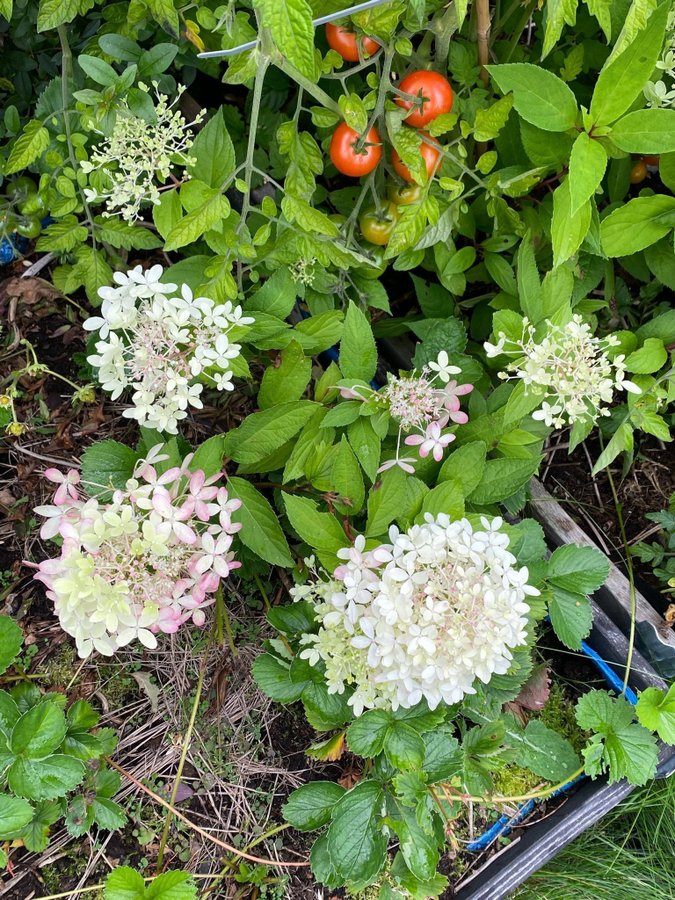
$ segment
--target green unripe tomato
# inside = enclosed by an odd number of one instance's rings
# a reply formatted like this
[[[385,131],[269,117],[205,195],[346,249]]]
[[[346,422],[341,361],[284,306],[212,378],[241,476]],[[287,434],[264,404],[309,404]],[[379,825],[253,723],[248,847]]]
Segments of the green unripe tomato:
[[[394,226],[400,215],[398,208],[395,204],[390,203],[382,209],[378,210],[373,207],[362,214],[359,218],[359,223],[362,235],[370,243],[380,246],[385,246],[389,241]]]
[[[370,245],[366,248],[368,254],[372,260],[372,265],[359,267],[357,271],[360,276],[369,280],[376,280],[385,272],[389,264],[389,260],[385,259],[385,250],[383,246]]]
[[[22,175],[10,182],[7,188],[7,195],[14,200],[23,200],[37,192],[37,186],[34,180],[30,176]]]
[[[31,239],[36,238],[41,232],[42,228],[40,218],[35,216],[27,216],[19,219],[16,226],[16,230],[19,235]]]
[[[0,235],[7,235],[14,232],[17,223],[17,219],[13,212],[10,209],[6,208],[0,211]]]
[[[46,211],[46,204],[44,198],[38,193],[34,193],[29,196],[22,202],[18,203],[18,209],[21,214],[27,216],[42,216]]]

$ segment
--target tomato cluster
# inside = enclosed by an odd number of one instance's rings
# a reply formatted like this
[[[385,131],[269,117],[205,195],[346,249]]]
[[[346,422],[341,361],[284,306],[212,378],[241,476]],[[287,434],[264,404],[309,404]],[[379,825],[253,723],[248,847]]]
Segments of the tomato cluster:
[[[17,234],[29,239],[37,237],[42,230],[41,221],[46,213],[46,204],[33,179],[28,176],[20,176],[8,184],[5,191],[6,204],[0,204],[0,237]]]
[[[425,164],[427,175],[432,178],[440,163],[441,149],[428,132],[421,130],[437,117],[451,111],[454,98],[452,87],[445,77],[434,71],[418,70],[406,75],[399,84],[395,103],[409,112],[403,121],[412,128],[419,129],[422,140],[420,154]],[[365,134],[360,134],[343,121],[335,129],[331,137],[329,152],[331,161],[338,171],[350,177],[364,177],[376,169],[382,158],[382,144],[376,127],[370,127]],[[422,195],[408,166],[404,163],[397,151],[392,149],[391,160],[395,172],[410,187],[388,189],[389,201],[382,209],[372,208],[363,213],[360,219],[361,231],[365,239],[378,246],[386,245],[399,214],[398,208],[416,201]],[[358,61],[375,53],[380,45],[368,36],[357,36],[354,31],[330,23],[326,28],[327,43],[347,61]]]

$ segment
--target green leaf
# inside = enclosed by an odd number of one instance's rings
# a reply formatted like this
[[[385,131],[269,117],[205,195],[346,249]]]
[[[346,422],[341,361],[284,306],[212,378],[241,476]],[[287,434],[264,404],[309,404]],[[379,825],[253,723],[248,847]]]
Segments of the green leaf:
[[[560,782],[569,777],[579,769],[581,761],[571,744],[559,734],[546,726],[540,720],[531,719],[524,730],[507,728],[507,742],[517,750],[517,764],[526,767],[539,777],[552,782]]]
[[[315,502],[311,499],[293,495],[282,492],[286,510],[290,523],[301,539],[311,547],[318,550],[333,554],[338,550],[348,545],[348,541],[344,531],[338,521],[332,514],[319,511]]]
[[[570,213],[573,217],[595,193],[603,178],[607,165],[607,155],[602,145],[596,140],[591,139],[585,132],[581,132],[576,139],[571,152],[569,168]]]
[[[174,4],[174,0],[143,0],[149,11],[153,20],[160,25],[160,27],[176,38],[179,36],[180,26],[178,14]]]
[[[275,451],[297,434],[312,416],[317,408],[317,404],[307,400],[300,400],[279,405],[266,410],[249,415],[240,426],[227,434],[225,438],[225,453],[237,462],[247,465],[257,463]]]
[[[166,236],[165,251],[176,250],[198,240],[205,232],[218,225],[228,218],[230,211],[230,204],[226,197],[213,188],[209,188],[204,202],[177,222]]]
[[[486,463],[487,445],[482,441],[474,441],[466,444],[449,454],[444,461],[438,474],[438,484],[448,480],[457,482],[460,486],[463,496],[467,496],[480,484]]]
[[[553,216],[551,226],[551,235],[554,257],[554,267],[558,267],[578,251],[589,229],[591,222],[592,208],[590,200],[586,200],[573,214],[571,206],[570,178],[568,175],[561,183],[554,193],[553,200]]]
[[[540,461],[538,457],[526,460],[514,459],[501,459],[487,460],[480,484],[468,495],[467,500],[474,505],[486,505],[504,500],[511,496],[528,483],[531,477],[538,470]]]
[[[346,435],[342,435],[333,463],[331,474],[331,480],[335,490],[342,500],[336,504],[339,512],[345,515],[356,515],[362,508],[365,498],[365,490],[360,466],[350,446]]]
[[[8,22],[10,21],[12,16],[13,10],[13,0],[0,0],[0,15]]]
[[[197,900],[197,888],[189,872],[175,870],[164,873],[156,878],[146,887],[145,900]]]
[[[114,219],[97,216],[95,219],[96,235],[99,240],[117,249],[155,249],[161,246],[161,242],[150,229],[133,225],[120,219]]]
[[[255,317],[257,310],[284,320],[291,312],[295,304],[297,296],[297,286],[287,268],[276,270],[246,301],[245,306],[246,311],[252,313]]]
[[[381,440],[375,432],[369,417],[361,417],[348,426],[347,433],[348,439],[358,461],[371,482],[375,481],[380,462],[381,448]]]
[[[207,478],[211,477],[219,473],[223,470],[223,460],[225,452],[225,437],[222,433],[212,436],[198,446],[190,462],[189,468],[191,472],[203,471]],[[169,443],[163,452],[168,452]],[[151,448],[152,444],[150,444],[147,449]],[[168,460],[173,464],[178,464]]]
[[[642,374],[650,374],[658,371],[664,366],[668,359],[668,353],[664,345],[663,341],[657,338],[647,338],[641,348],[629,354],[625,361],[626,370],[631,373]]]
[[[593,690],[579,698],[575,712],[578,724],[584,729],[597,732],[583,752],[586,762],[586,772],[594,777],[607,769],[610,783],[626,778],[631,784],[643,785],[654,776],[658,758],[657,742],[645,727],[633,723],[633,709],[623,697],[612,698],[606,691]]]
[[[488,109],[477,109],[474,124],[474,137],[476,141],[486,142],[495,139],[506,124],[510,112],[513,105],[513,98],[510,94],[493,103]]]
[[[610,136],[613,143],[620,149],[630,153],[636,153],[657,154],[675,152],[675,110],[662,108],[655,108],[634,111],[621,118],[612,128]]]
[[[8,175],[16,173],[26,168],[35,162],[49,146],[50,140],[49,133],[39,120],[32,120],[25,125],[21,134],[14,143],[11,150],[4,169],[4,174]]]
[[[283,3],[279,3],[275,0],[258,0],[256,7],[264,27],[269,28],[276,47],[299,72],[306,77],[315,80],[316,76],[316,66],[314,54],[314,31],[311,6],[304,0],[287,0]]]
[[[32,820],[21,832],[21,837],[26,848],[32,852],[41,853],[47,848],[49,841],[49,828],[62,816],[60,805],[53,801],[42,801],[36,806]]]
[[[486,67],[492,78],[503,93],[514,92],[514,106],[519,115],[528,122],[545,131],[565,131],[574,126],[577,116],[577,104],[574,95],[568,86],[554,74],[540,67],[526,63],[515,63],[500,65],[491,65]]]
[[[122,866],[114,869],[107,877],[105,891],[105,900],[144,900],[145,896],[145,883],[141,875],[131,868]]]
[[[423,738],[425,745],[425,757],[421,768],[428,778],[429,783],[435,783],[449,778],[458,772],[461,767],[462,755],[452,726],[443,726],[424,734]]]
[[[77,217],[70,215],[50,225],[43,231],[36,244],[36,250],[44,251],[70,252],[79,244],[87,240],[89,230],[78,222]]]
[[[321,827],[329,822],[335,805],[345,793],[345,789],[334,782],[316,781],[304,785],[292,792],[282,810],[285,819],[295,828],[300,831],[312,831]]]
[[[258,396],[258,404],[261,409],[277,406],[282,403],[300,400],[310,381],[312,363],[310,358],[306,357],[300,345],[295,341],[291,341],[287,347],[279,353],[279,365],[273,364],[268,366],[263,375]]]
[[[441,513],[447,514],[451,520],[461,519],[464,514],[464,491],[461,482],[454,477],[441,482],[424,496],[418,520],[423,521],[423,514],[430,513],[435,516]]]
[[[333,820],[328,831],[328,848],[332,865],[343,882],[367,883],[376,876],[384,864],[386,857],[387,839],[382,831],[381,823],[383,791],[380,785],[372,781],[364,780],[342,796],[333,812]]]
[[[630,108],[652,75],[661,51],[668,12],[668,3],[661,3],[651,15],[647,27],[641,30],[630,44],[618,57],[613,55],[604,66],[597,79],[590,106],[590,114],[594,123],[601,126],[611,124]]]
[[[347,732],[346,738],[349,749],[354,753],[365,758],[373,758],[383,751],[384,741],[391,722],[391,714],[385,710],[373,709],[365,712],[352,723]]]
[[[393,467],[382,474],[379,483],[375,483],[368,496],[368,514],[366,528],[366,535],[370,537],[377,537],[384,534],[391,523],[397,517],[401,503],[401,499],[404,494],[406,476],[399,467]]]
[[[397,803],[400,818],[392,820],[391,825],[399,839],[399,847],[406,864],[415,878],[424,881],[434,878],[440,858],[438,837],[433,830],[422,828],[416,818],[415,811]]]
[[[242,528],[238,535],[243,544],[267,562],[273,565],[291,567],[294,563],[284,534],[274,510],[265,497],[251,484],[243,478],[230,476],[227,485],[230,497],[241,500],[243,505],[232,514],[233,521],[242,523]]]
[[[81,0],[40,0],[38,11],[37,24],[37,31],[40,32],[56,28],[60,25],[70,22],[75,18],[80,10]]]
[[[14,836],[32,820],[34,814],[34,810],[30,803],[23,799],[6,794],[0,794],[0,840],[5,840],[10,839]]]
[[[35,800],[48,800],[64,796],[80,784],[86,773],[84,762],[63,754],[54,754],[43,759],[37,760],[22,758],[17,758],[11,766],[7,774],[8,783],[13,793]]]
[[[657,194],[652,196],[638,197],[619,207],[612,212],[601,222],[600,231],[603,250],[610,257],[630,255],[644,249],[662,238],[672,230],[675,225],[675,197]]]
[[[548,0],[546,7],[546,24],[542,54],[542,58],[546,57],[558,41],[565,25],[574,26],[576,21],[577,0]]]
[[[528,232],[522,240],[518,249],[516,273],[519,299],[521,308],[526,317],[535,325],[541,320],[541,286],[535,258],[531,234]]]
[[[675,745],[675,684],[671,684],[667,693],[653,687],[647,688],[641,692],[636,706],[636,711],[639,722],[648,729],[657,733],[662,741],[671,745]]]
[[[0,674],[6,671],[15,659],[20,651],[23,641],[23,634],[19,625],[12,619],[4,615],[0,615]]]
[[[557,636],[568,648],[577,650],[581,649],[581,641],[589,635],[592,625],[592,611],[589,599],[583,594],[554,586],[552,590],[552,596],[549,602],[548,607],[552,625]]]
[[[13,753],[33,759],[42,759],[50,754],[60,746],[65,737],[67,728],[64,714],[58,706],[49,700],[45,700],[23,714],[16,724],[12,732],[10,747]]]
[[[211,116],[206,125],[199,131],[190,150],[190,155],[194,160],[194,164],[188,167],[190,174],[215,189],[221,189],[234,169],[236,162],[233,144],[224,121],[222,106],[215,114]]]
[[[634,443],[633,428],[629,422],[622,422],[601,454],[594,466],[592,472],[593,476],[612,463],[621,452],[633,452]]]
[[[547,578],[554,584],[567,590],[587,594],[597,590],[607,579],[609,572],[609,561],[601,551],[591,547],[572,544],[568,544],[555,549],[548,562]]]
[[[342,338],[340,345],[339,365],[344,377],[369,381],[373,378],[377,367],[377,350],[371,327],[365,315],[351,300],[345,317]]]
[[[85,73],[98,84],[106,87],[115,85],[118,79],[115,69],[108,63],[98,57],[85,54],[81,54],[78,58],[78,63]]]
[[[400,721],[395,721],[390,724],[384,739],[384,754],[392,765],[404,771],[418,770],[422,764],[425,752],[425,746],[422,737],[412,726]]]
[[[102,502],[106,502],[110,497],[113,489],[124,489],[127,481],[132,475],[138,456],[129,446],[113,440],[105,440],[92,445],[84,453],[81,458],[82,469],[81,474],[82,482],[89,495],[98,497]]]
[[[302,694],[302,702],[308,723],[316,730],[322,732],[329,731],[342,726],[353,717],[353,712],[347,701],[351,692],[341,694],[329,693],[327,685],[322,679],[320,682],[313,682],[306,686]]]
[[[262,654],[254,660],[252,667],[252,674],[255,681],[263,692],[274,701],[285,704],[291,703],[299,700],[306,685],[302,682],[298,683],[291,681],[289,664],[282,662],[270,654]]]

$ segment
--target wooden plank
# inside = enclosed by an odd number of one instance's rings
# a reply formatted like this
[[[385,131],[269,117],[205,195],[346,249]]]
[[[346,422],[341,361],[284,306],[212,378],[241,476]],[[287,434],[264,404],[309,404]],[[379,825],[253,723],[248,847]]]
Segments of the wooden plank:
[[[533,478],[530,485],[531,497],[529,504],[529,512],[542,526],[549,542],[555,546],[560,546],[566,543],[576,543],[597,548],[597,544],[585,533],[538,480]],[[607,580],[595,595],[598,605],[617,623],[624,633],[628,635],[631,619],[631,608],[630,585],[625,575],[610,561],[610,571]],[[675,633],[643,595],[635,590],[636,621],[642,630],[653,631],[653,640],[663,647],[665,656],[675,656]]]

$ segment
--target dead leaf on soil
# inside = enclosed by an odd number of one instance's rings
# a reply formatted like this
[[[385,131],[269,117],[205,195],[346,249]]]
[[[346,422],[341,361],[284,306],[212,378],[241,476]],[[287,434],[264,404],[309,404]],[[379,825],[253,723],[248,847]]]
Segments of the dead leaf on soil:
[[[157,712],[159,695],[159,687],[152,682],[150,674],[145,672],[135,672],[131,675],[136,681],[141,689],[146,695],[150,701],[151,707],[153,714]]]

